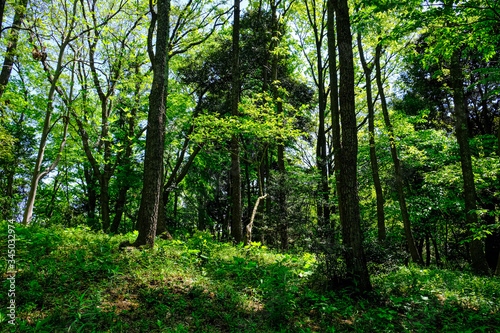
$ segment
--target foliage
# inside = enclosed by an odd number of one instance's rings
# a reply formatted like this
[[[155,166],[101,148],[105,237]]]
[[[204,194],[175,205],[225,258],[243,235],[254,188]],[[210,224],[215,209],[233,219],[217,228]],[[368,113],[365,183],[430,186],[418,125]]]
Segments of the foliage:
[[[389,332],[406,331],[464,331],[481,328],[485,331],[492,330],[500,324],[500,281],[495,278],[479,277],[467,272],[412,267],[392,266],[390,270],[374,274],[375,293],[359,298],[349,289],[326,292],[318,287],[315,272],[317,268],[315,257],[309,254],[280,254],[256,243],[245,247],[215,242],[209,233],[196,231],[179,239],[168,241],[158,239],[154,249],[117,251],[118,242],[136,237],[133,233],[111,237],[101,232],[92,232],[87,227],[66,228],[55,226],[46,228],[34,226],[30,228],[16,227],[16,283],[17,329],[6,324],[5,306],[0,312],[1,332],[111,331],[116,332],[137,332],[145,330],[152,332],[284,332],[322,332],[345,331],[367,332],[381,330]],[[7,301],[7,295],[3,292],[0,297],[2,305]],[[6,233],[7,223],[1,222],[1,233]],[[2,241],[0,247],[5,254],[6,242]],[[7,271],[3,260],[1,272]]]

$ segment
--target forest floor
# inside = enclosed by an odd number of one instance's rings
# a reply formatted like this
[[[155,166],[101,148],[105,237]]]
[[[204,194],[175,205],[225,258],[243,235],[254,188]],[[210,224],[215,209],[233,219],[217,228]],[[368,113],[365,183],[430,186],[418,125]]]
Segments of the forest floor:
[[[0,237],[2,288],[0,295],[0,332],[275,332],[500,332],[500,278],[480,277],[465,271],[396,266],[371,274],[375,292],[361,297],[351,289],[325,291],[316,271],[318,266],[313,254],[281,254],[256,244],[247,248],[213,242],[208,234],[197,232],[172,241],[158,240],[154,249],[141,250],[135,249],[118,250],[119,243],[125,240],[133,241],[136,236],[132,234],[111,237],[101,232],[93,232],[85,228],[37,227],[15,227],[15,297],[8,297],[11,280],[7,265],[8,252],[7,237]],[[15,300],[15,325],[10,325],[7,306],[11,299]],[[0,224],[0,231],[4,236],[8,231],[6,222]]]

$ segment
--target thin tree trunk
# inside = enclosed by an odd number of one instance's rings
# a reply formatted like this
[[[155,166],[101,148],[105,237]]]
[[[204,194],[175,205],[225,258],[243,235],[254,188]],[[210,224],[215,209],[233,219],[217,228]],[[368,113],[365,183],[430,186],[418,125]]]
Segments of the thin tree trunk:
[[[428,232],[427,231],[425,235],[426,247],[426,263],[425,263],[427,267],[430,266],[431,257],[430,242],[430,237]]]
[[[394,167],[396,186],[403,223],[406,240],[413,261],[423,266],[423,261],[416,248],[412,232],[411,224],[408,211],[404,192],[403,179],[402,173],[395,140],[393,128],[390,119],[387,106],[382,79],[380,60],[382,49],[382,45],[380,41],[376,48],[375,62],[376,72],[376,79],[379,95],[380,95],[382,110],[386,127],[389,133],[390,147]]]
[[[250,220],[251,212],[251,187],[249,171],[249,167],[248,156],[247,152],[245,152],[245,158],[244,162],[245,168],[245,179],[246,183],[245,185],[246,189],[247,209],[247,216]]]
[[[133,152],[132,146],[133,144],[132,139],[134,135],[136,123],[137,109],[137,105],[139,104],[140,82],[137,82],[135,88],[135,104],[131,111],[127,122],[128,126],[126,138],[126,143],[125,154],[122,160],[123,170],[123,174],[117,176],[120,178],[116,181],[120,184],[119,188],[119,192],[117,200],[115,204],[115,214],[110,230],[111,233],[117,233],[123,214],[126,202],[127,194],[130,187],[129,182],[127,179],[132,171],[131,160]],[[139,67],[138,64],[135,68],[135,74],[139,75]]]
[[[319,172],[320,180],[318,186],[318,201],[317,208],[318,222],[324,232],[330,222],[329,192],[328,177],[327,147],[325,118],[327,100],[327,96],[325,84],[325,65],[323,62],[322,48],[325,35],[324,24],[321,19],[318,27],[318,15],[323,19],[325,15],[325,9],[319,12],[314,2],[311,7],[306,0],[305,3],[309,24],[313,30],[316,50],[316,63],[317,77],[315,77],[315,82],[318,89],[318,113],[319,119],[316,152],[316,162]],[[313,67],[312,62],[309,66]]]
[[[371,75],[373,68],[373,63],[368,65],[364,55],[361,37],[361,35],[358,31],[357,36],[357,41],[360,58],[365,76],[368,113],[369,141],[370,162],[371,164],[372,174],[376,196],[377,216],[378,240],[381,242],[386,239],[385,216],[384,211],[384,199],[379,173],[379,169],[375,145],[375,129],[374,120],[375,116],[374,107],[374,101],[372,96]]]
[[[241,192],[241,179],[239,155],[239,144],[237,136],[234,133],[231,138],[231,216],[231,232],[235,243],[239,243],[242,241]],[[240,0],[234,0],[234,15],[232,39],[232,97],[232,102],[231,115],[237,117],[239,114],[238,110],[240,87],[239,51],[240,15]]]
[[[261,196],[256,200],[256,201],[250,220],[249,224],[246,227],[246,233],[244,237],[244,243],[245,245],[249,245],[251,244],[252,236],[252,231],[254,223],[255,216],[257,212],[257,210],[259,206],[260,201],[266,198],[268,194]]]
[[[276,214],[277,220],[277,226],[281,241],[281,248],[284,250],[288,250],[289,245],[288,240],[288,231],[286,199],[286,192],[284,188],[285,174],[284,145],[282,140],[278,140],[277,155],[278,171],[279,175],[278,180],[278,197],[277,195],[278,213]],[[279,31],[279,26],[277,12],[278,3],[274,0],[271,3],[272,27],[272,37],[271,50],[272,60],[271,83],[274,103],[275,103],[278,115],[283,114],[283,105],[279,91],[278,68],[278,62],[279,58],[277,50],[280,38]]]
[[[500,276],[500,251],[499,253],[498,260],[496,270],[495,269],[495,274],[496,276]]]
[[[69,117],[65,116],[62,117],[64,121],[64,132],[57,157],[50,166],[41,173],[41,167],[43,162],[48,136],[53,128],[51,121],[54,108],[53,102],[54,100],[56,90],[61,88],[57,87],[58,81],[63,69],[62,61],[63,61],[65,50],[70,41],[69,37],[73,29],[73,25],[74,21],[72,21],[71,27],[61,45],[59,51],[56,69],[52,77],[44,59],[41,59],[51,85],[48,95],[48,99],[42,134],[40,139],[39,148],[31,180],[30,189],[24,214],[22,224],[27,225],[31,222],[38,184],[48,173],[55,169],[61,157],[66,142],[67,130],[69,122]],[[75,1],[73,11],[75,12],[77,6]]]
[[[96,187],[95,180],[92,170],[88,170],[87,164],[84,164],[84,175],[86,184],[88,203],[88,220],[91,221],[92,227],[95,223],[95,216],[96,208],[97,196],[95,188]]]
[[[465,210],[468,229],[475,228],[479,225],[478,218],[476,212],[476,193],[469,141],[468,128],[467,124],[468,114],[463,89],[462,68],[460,62],[461,51],[457,50],[452,55],[450,72],[455,115],[455,132],[459,148],[464,187]],[[469,232],[469,237],[473,238],[470,242],[470,254],[473,268],[477,273],[484,274],[489,274],[489,270],[484,251],[482,241],[477,239]]]
[[[340,153],[341,143],[339,104],[338,88],[337,67],[337,56],[335,32],[335,18],[334,20],[335,11],[334,0],[328,0],[327,5],[327,29],[328,45],[329,63],[330,85],[330,104],[332,136],[332,142],[334,165],[333,171],[336,177],[338,176],[339,168],[338,158]],[[331,246],[333,246],[333,242],[335,229],[333,219],[331,223],[330,238]]]
[[[48,108],[46,115],[46,119],[42,136],[40,143],[35,166],[32,176],[27,202],[23,218],[22,224],[26,226],[30,224],[32,218],[35,201],[39,182],[49,173],[54,170],[59,162],[65,146],[69,121],[68,117],[64,117],[64,125],[62,141],[60,142],[59,153],[53,163],[42,172],[41,167],[44,157],[48,134],[50,133],[50,116],[52,112],[52,107]],[[50,106],[53,103],[49,102]]]
[[[350,26],[348,0],[339,0],[336,2],[337,34],[339,53],[340,77],[340,113],[342,120],[342,138],[339,162],[339,176],[337,181],[341,210],[342,240],[345,248],[344,252],[348,274],[361,291],[368,291],[372,289],[363,249],[358,191],[357,168],[357,154],[358,150],[357,127],[355,107],[354,72],[351,31]]]

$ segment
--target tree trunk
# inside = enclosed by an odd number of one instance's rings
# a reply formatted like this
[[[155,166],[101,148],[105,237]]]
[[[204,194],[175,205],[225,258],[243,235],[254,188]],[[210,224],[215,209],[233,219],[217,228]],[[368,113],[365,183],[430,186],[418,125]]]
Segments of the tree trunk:
[[[278,197],[277,195],[278,213],[276,214],[277,220],[277,226],[281,241],[281,246],[282,250],[288,250],[288,228],[287,217],[286,196],[286,192],[284,188],[285,175],[284,148],[283,140],[278,139],[277,154],[278,171],[279,175],[278,180]],[[272,37],[271,50],[272,59],[271,82],[274,103],[275,103],[278,115],[283,114],[283,105],[279,90],[278,69],[278,64],[279,58],[277,50],[280,41],[279,26],[277,12],[277,1],[271,1],[272,29]]]
[[[458,142],[464,186],[465,209],[467,225],[468,229],[476,228],[479,224],[476,212],[476,191],[469,142],[467,121],[468,117],[468,112],[464,96],[463,88],[462,69],[460,61],[461,51],[457,50],[452,54],[450,73],[453,96],[455,119],[455,132]],[[477,273],[484,274],[489,274],[489,270],[484,251],[482,241],[474,238],[473,234],[469,232],[469,237],[471,237],[470,246],[470,254],[473,268]]]
[[[69,120],[67,116],[62,117],[65,123],[64,128],[64,134],[59,149],[59,153],[54,161],[45,171],[41,172],[41,167],[43,162],[48,136],[52,129],[54,124],[51,124],[51,121],[54,108],[53,102],[56,90],[61,88],[56,87],[63,69],[62,63],[66,47],[69,42],[70,31],[66,37],[62,42],[59,51],[56,69],[52,77],[43,58],[42,62],[44,65],[44,69],[47,73],[49,81],[51,84],[47,99],[47,104],[43,127],[39,145],[39,148],[32,176],[30,189],[24,214],[22,224],[26,226],[31,222],[36,195],[39,182],[42,178],[56,167],[61,157],[66,141],[67,131]],[[76,3],[74,3],[74,7],[76,10]]]
[[[337,62],[337,57],[335,31],[335,22],[334,18],[335,12],[334,0],[328,0],[327,7],[327,30],[328,44],[329,64],[330,86],[330,104],[332,136],[332,144],[334,163],[333,171],[337,179],[339,170],[338,155],[339,157],[341,147],[340,138],[341,134],[340,129],[339,98],[338,93]],[[335,228],[333,220],[331,222],[329,239],[332,247],[333,245]],[[336,187],[338,188],[338,183]]]
[[[126,203],[127,193],[130,187],[129,182],[127,179],[130,175],[132,171],[132,165],[131,160],[133,152],[132,144],[133,146],[132,137],[133,139],[136,124],[137,108],[140,102],[140,96],[139,98],[141,84],[137,81],[135,88],[135,104],[131,111],[127,122],[128,126],[126,138],[126,145],[125,154],[120,164],[123,166],[123,173],[118,173],[117,182],[120,184],[118,197],[114,209],[115,215],[112,222],[110,232],[113,233],[117,233],[122,218]],[[138,64],[135,68],[136,75],[140,74]]]
[[[442,266],[441,257],[440,259],[439,249],[437,243],[436,238],[432,236],[432,233],[430,236],[434,248],[435,256],[435,260],[437,268]]]
[[[252,230],[254,223],[255,216],[257,212],[257,210],[259,206],[260,201],[266,198],[268,194],[261,196],[256,200],[256,201],[250,220],[249,224],[246,227],[246,233],[244,239],[244,243],[245,245],[249,245],[251,244],[252,236]]]
[[[149,106],[144,165],[143,187],[140,207],[138,217],[138,237],[133,245],[137,247],[143,245],[154,246],[163,181],[163,158],[164,150],[166,113],[165,113],[168,82],[168,46],[169,30],[170,0],[157,0],[157,7],[158,11],[156,14],[151,7],[152,15],[148,45],[152,45],[152,31],[157,20],[156,54],[149,50],[150,58],[153,68],[153,81],[149,98]]]
[[[370,163],[371,163],[372,174],[376,196],[377,216],[378,240],[381,242],[386,239],[385,219],[384,208],[384,199],[379,173],[378,161],[377,158],[375,145],[374,102],[372,95],[371,76],[373,69],[373,62],[369,67],[364,56],[361,35],[358,31],[357,40],[360,58],[365,76],[366,88],[366,93],[368,112],[369,142]]]
[[[239,155],[239,144],[237,136],[234,133],[231,138],[231,224],[231,233],[234,239],[234,242],[238,244],[243,241],[242,234],[241,187],[241,179]],[[239,51],[240,7],[240,0],[234,0],[234,15],[232,39],[232,97],[232,104],[231,115],[235,117],[239,115],[238,110],[240,87]]]
[[[19,4],[16,3],[15,8],[15,14],[9,38],[3,65],[0,75],[0,99],[4,92],[9,81],[12,69],[15,59],[17,50],[17,46],[19,37],[19,32],[27,10],[28,0],[21,0]],[[1,17],[3,20],[3,12],[5,3],[6,2],[2,0],[0,4],[1,12]],[[0,30],[1,28],[2,21],[0,21]]]
[[[0,0],[0,36],[1,38],[1,33],[3,25],[4,10],[5,8],[6,0]]]
[[[411,225],[404,192],[403,179],[402,173],[395,140],[393,128],[390,119],[387,106],[382,79],[380,60],[382,49],[382,45],[380,41],[376,48],[375,62],[376,72],[376,80],[381,102],[382,110],[386,127],[389,133],[390,147],[394,167],[396,186],[403,223],[407,244],[413,261],[423,266],[423,261],[416,248],[412,232]]]
[[[425,263],[427,267],[430,266],[431,257],[430,242],[430,238],[429,233],[426,232],[425,236],[426,246],[426,263]]]
[[[363,249],[357,178],[357,154],[358,150],[357,129],[355,106],[354,73],[352,42],[349,17],[349,9],[347,0],[339,0],[336,2],[337,34],[339,53],[340,77],[340,114],[342,122],[341,148],[339,162],[339,177],[338,181],[339,203],[341,207],[341,213],[342,237],[345,248],[344,252],[348,275],[361,291],[368,291],[372,289]]]
[[[500,251],[499,253],[498,260],[496,270],[495,269],[495,274],[496,276],[500,276]]]
[[[42,137],[40,143],[34,170],[33,171],[30,187],[24,214],[22,224],[26,226],[30,224],[32,218],[35,200],[36,198],[38,184],[45,176],[55,169],[60,160],[63,151],[65,146],[69,121],[68,117],[64,117],[64,124],[63,137],[59,149],[59,153],[53,163],[42,172],[41,167],[43,161],[48,135],[51,129],[50,122],[52,111],[52,100],[49,99],[49,104],[46,115]]]

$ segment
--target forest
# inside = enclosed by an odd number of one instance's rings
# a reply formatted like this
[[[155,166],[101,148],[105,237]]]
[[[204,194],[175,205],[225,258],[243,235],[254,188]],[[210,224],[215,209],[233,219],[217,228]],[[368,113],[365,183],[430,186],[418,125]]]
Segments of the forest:
[[[0,332],[477,332],[499,332],[500,312],[500,3],[494,0],[443,1],[345,0],[0,0],[0,202],[0,238],[2,282]]]

